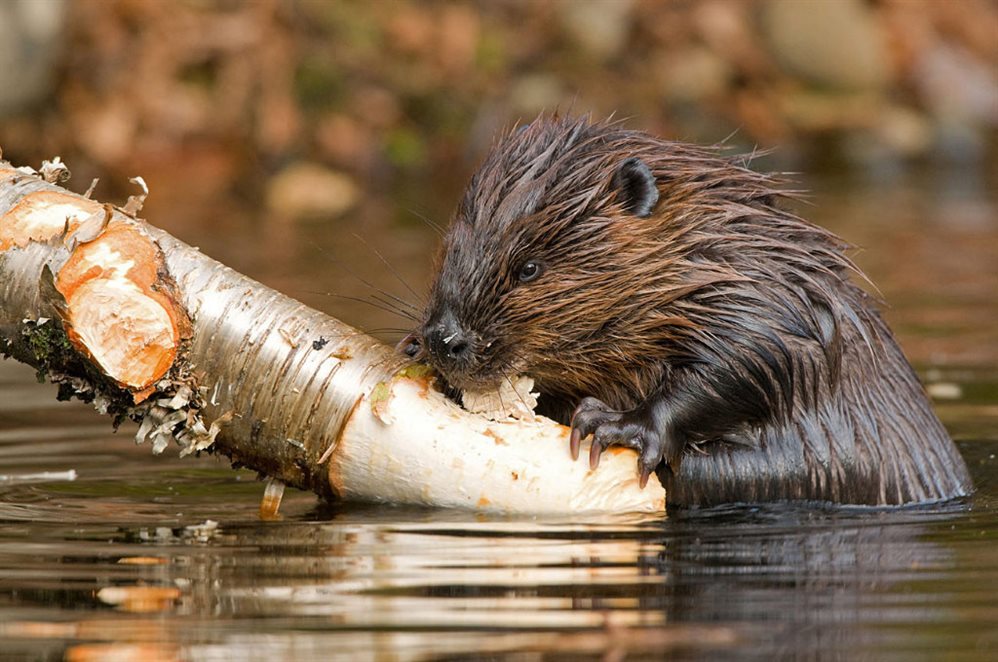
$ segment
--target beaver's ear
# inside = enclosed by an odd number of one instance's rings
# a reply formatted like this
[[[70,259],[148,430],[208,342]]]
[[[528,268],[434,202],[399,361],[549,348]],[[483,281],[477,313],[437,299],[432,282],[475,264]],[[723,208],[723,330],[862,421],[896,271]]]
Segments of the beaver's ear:
[[[634,156],[623,161],[613,177],[612,186],[617,192],[617,198],[627,211],[639,217],[646,217],[651,214],[659,198],[659,194],[654,175],[646,163]]]

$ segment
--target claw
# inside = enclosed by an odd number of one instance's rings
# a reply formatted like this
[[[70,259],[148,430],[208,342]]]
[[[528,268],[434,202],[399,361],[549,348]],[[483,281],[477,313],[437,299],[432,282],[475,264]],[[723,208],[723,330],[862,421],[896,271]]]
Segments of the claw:
[[[590,469],[595,471],[598,467],[600,462],[602,449],[600,444],[594,439],[591,446],[589,459]]]
[[[643,490],[646,486],[648,482],[651,472],[651,470],[645,467],[641,467],[639,471],[639,488]]]
[[[577,428],[572,427],[570,438],[570,449],[572,460],[577,462],[579,455],[582,436],[581,431]]]

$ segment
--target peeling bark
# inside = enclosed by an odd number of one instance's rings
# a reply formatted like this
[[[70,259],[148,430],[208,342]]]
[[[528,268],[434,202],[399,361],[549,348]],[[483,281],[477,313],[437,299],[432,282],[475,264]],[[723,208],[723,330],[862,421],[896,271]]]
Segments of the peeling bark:
[[[638,488],[633,451],[610,450],[596,472],[569,458],[567,429],[545,419],[495,422],[461,409],[434,389],[428,370],[409,366],[389,348],[346,325],[247,278],[125,212],[69,192],[41,178],[0,161],[0,352],[31,364],[60,387],[60,398],[73,396],[94,402],[99,411],[140,422],[137,442],[151,441],[157,453],[175,439],[182,453],[219,452],[284,484],[311,490],[324,497],[528,513],[663,511],[665,494],[654,478],[645,491]],[[280,486],[273,485],[267,494],[279,504]]]

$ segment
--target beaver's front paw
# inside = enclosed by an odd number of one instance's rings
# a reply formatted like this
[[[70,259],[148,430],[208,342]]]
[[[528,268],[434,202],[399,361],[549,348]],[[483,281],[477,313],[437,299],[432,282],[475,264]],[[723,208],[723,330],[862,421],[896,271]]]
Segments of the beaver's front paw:
[[[573,459],[578,459],[581,440],[591,434],[593,438],[590,451],[590,468],[597,469],[602,451],[611,446],[621,446],[636,449],[640,455],[638,462],[640,488],[644,488],[650,475],[664,459],[677,468],[682,445],[673,444],[667,427],[660,423],[661,417],[655,416],[653,409],[642,407],[630,412],[615,411],[598,399],[587,396],[575,409],[571,424],[570,448]]]

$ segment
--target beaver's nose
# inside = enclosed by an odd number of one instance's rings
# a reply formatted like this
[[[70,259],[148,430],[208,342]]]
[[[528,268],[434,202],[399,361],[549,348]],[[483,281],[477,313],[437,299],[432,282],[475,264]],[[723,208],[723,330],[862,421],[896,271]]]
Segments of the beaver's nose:
[[[451,311],[445,311],[436,324],[432,325],[427,334],[430,351],[434,354],[438,361],[454,364],[467,360],[471,354],[471,339],[461,326]]]

